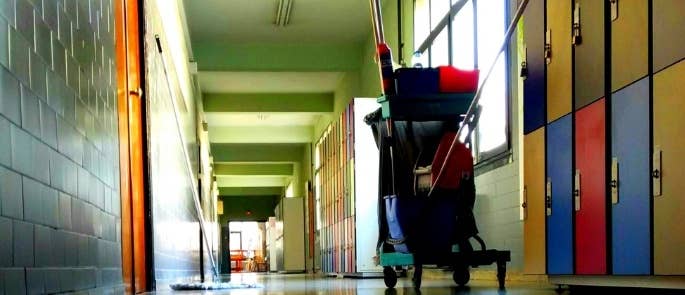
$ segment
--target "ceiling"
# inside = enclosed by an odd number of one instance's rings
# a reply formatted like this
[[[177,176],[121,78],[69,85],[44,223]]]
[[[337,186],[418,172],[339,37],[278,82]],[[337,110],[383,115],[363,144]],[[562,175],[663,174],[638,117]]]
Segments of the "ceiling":
[[[371,26],[368,0],[294,0],[290,24],[280,28],[273,24],[278,0],[182,0],[192,48],[193,59],[198,68],[195,76],[203,93],[205,118],[207,123],[213,158],[222,165],[249,165],[250,169],[215,169],[221,193],[229,191],[241,196],[264,196],[266,188],[284,188],[299,177],[294,170],[285,175],[281,173],[261,174],[252,171],[268,171],[275,163],[290,164],[302,163],[306,146],[313,141],[314,127],[321,119],[331,115],[334,108],[334,94],[345,73],[359,70],[363,57],[364,42],[370,38]],[[263,167],[258,169],[254,165]]]
[[[213,42],[219,40],[232,43],[272,43],[295,42],[317,43],[338,42],[359,42],[368,36],[367,32],[371,22],[369,14],[369,4],[367,0],[295,0],[290,19],[290,24],[285,27],[278,27],[273,24],[278,0],[185,0],[185,8],[192,41],[208,41]]]
[[[202,71],[198,73],[199,82],[203,92],[216,93],[272,93],[276,92],[283,93],[317,93],[334,92],[337,84],[342,77],[342,73],[338,72],[241,72],[219,71]]]

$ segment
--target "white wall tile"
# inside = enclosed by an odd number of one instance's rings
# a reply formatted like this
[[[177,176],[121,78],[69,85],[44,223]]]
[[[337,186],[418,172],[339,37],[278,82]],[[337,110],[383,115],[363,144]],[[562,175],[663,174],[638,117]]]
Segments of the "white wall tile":
[[[21,86],[21,115],[22,121],[21,125],[23,129],[27,131],[31,134],[36,137],[41,137],[40,122],[40,118],[39,103],[38,99],[33,92],[32,92],[25,86]]]
[[[20,175],[10,170],[0,166],[0,206],[2,210],[2,215],[18,219],[23,219],[23,207],[22,184],[22,179]]]
[[[8,24],[4,18],[0,17],[0,65],[5,66],[3,67],[9,68],[9,43],[8,28],[9,28]],[[2,1],[3,3],[8,1]]]
[[[10,167],[11,165],[11,148],[10,123],[4,117],[0,116],[0,165],[4,165]]]
[[[12,124],[11,129],[12,151],[12,168],[19,172],[30,176],[34,176],[33,164],[35,160],[32,158],[33,142],[32,137],[27,132]]]
[[[31,52],[30,55],[30,82],[31,88],[36,95],[42,100],[47,101],[47,79],[46,74],[48,66],[44,60],[35,53]]]
[[[53,148],[57,148],[57,119],[56,114],[46,103],[41,101],[40,104],[41,128],[41,139]]]
[[[24,220],[31,222],[40,224],[44,224],[45,220],[43,215],[42,208],[43,205],[42,198],[43,185],[30,178],[23,177],[22,185],[23,189],[23,206]]]
[[[23,84],[28,85],[30,84],[29,67],[29,53],[31,50],[30,45],[26,39],[16,30],[14,28],[10,28],[9,32],[10,48],[10,70]]]
[[[13,122],[18,125],[21,125],[20,98],[19,82],[8,70],[3,67],[0,67],[0,113]]]

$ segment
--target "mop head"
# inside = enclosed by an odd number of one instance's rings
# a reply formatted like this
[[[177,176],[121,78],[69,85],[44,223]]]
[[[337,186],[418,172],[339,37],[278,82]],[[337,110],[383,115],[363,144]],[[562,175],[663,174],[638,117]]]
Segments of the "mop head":
[[[257,288],[261,288],[261,286],[256,284],[241,283],[223,282],[207,282],[203,283],[179,283],[171,284],[170,287],[174,290],[178,291],[187,290],[211,290],[234,289],[242,289]]]

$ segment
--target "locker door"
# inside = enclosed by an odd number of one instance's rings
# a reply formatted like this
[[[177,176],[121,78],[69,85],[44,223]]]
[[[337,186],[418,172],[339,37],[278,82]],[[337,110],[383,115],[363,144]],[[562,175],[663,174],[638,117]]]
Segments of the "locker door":
[[[524,99],[524,134],[527,134],[541,127],[545,124],[546,110],[545,104],[544,47],[545,26],[544,22],[545,14],[545,0],[531,0],[527,6],[524,17],[524,39],[526,50],[525,55],[527,75],[523,83]]]
[[[611,61],[612,78],[611,85],[612,93],[646,76],[648,72],[648,1],[640,0],[622,0],[610,3],[611,33],[612,50]]]
[[[685,35],[685,1],[679,0],[653,0],[653,13],[652,17],[653,27],[653,72],[656,72],[685,58],[685,38],[681,37]]]
[[[579,29],[573,29],[572,35],[579,34],[581,40],[574,45],[574,69],[575,110],[579,109],[604,96],[605,88],[605,27],[604,29],[605,11],[604,7],[606,1],[588,0],[575,0],[573,11],[574,18],[573,23],[574,28],[579,23]]]
[[[645,275],[650,274],[651,248],[650,219],[650,149],[649,142],[650,138],[649,123],[649,79],[645,78],[614,94],[612,98],[611,134],[612,142],[612,163],[610,184],[612,188],[612,258],[613,274],[622,274]],[[617,188],[613,188],[615,179]]]
[[[545,274],[545,148],[544,144],[545,138],[545,128],[543,127],[533,132],[524,136],[524,212],[524,272],[530,274]]]
[[[572,186],[572,158],[573,154],[572,131],[572,115],[569,114],[548,125],[546,164],[547,176],[545,193],[547,197],[548,206],[546,211],[547,219],[547,274],[573,274],[573,263]]]
[[[546,65],[547,75],[546,79],[547,115],[547,121],[551,122],[571,112],[572,106],[572,91],[571,35],[571,0],[560,1],[549,1],[547,4],[547,18],[545,43],[549,48],[547,55]]]
[[[606,265],[606,237],[607,233],[606,226],[606,164],[605,131],[606,127],[605,116],[605,100],[601,99],[577,111],[575,120],[576,173],[574,186],[575,212],[576,274],[605,274],[607,270]]]
[[[685,120],[683,114],[685,107],[685,79],[685,60],[673,65],[654,75],[653,121],[654,150],[656,155],[659,149],[661,161],[653,161],[653,170],[659,170],[660,178],[653,178],[655,195],[654,202],[654,271],[656,275],[685,275],[685,223],[681,220],[685,210],[685,165],[685,140],[683,136],[685,132]],[[661,194],[658,196],[658,188]]]

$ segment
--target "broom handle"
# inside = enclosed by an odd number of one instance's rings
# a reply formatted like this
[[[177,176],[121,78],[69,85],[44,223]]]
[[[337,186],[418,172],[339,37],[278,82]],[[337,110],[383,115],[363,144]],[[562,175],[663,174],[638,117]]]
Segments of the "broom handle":
[[[469,124],[468,120],[475,114],[484,86],[487,82],[495,67],[499,58],[506,48],[513,33],[518,23],[524,12],[529,0],[522,0],[517,10],[515,15],[506,32],[501,46],[483,81],[478,88],[473,100],[469,107],[464,119],[453,140],[434,182],[428,194],[431,195],[440,179],[443,174],[446,164],[452,152],[454,147],[459,140],[460,135],[466,125],[469,125],[471,130],[476,126],[478,122],[471,122],[474,124]]]

